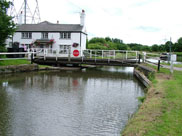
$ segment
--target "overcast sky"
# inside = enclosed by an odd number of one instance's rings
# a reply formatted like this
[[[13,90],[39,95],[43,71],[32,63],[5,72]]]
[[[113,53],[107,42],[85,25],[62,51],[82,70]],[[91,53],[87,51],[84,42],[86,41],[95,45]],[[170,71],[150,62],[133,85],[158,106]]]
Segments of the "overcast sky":
[[[80,16],[79,14],[83,8],[86,13],[86,26],[89,39],[93,37],[104,37],[108,36],[112,38],[117,38],[121,39],[126,43],[138,43],[150,45],[155,44],[160,44],[164,43],[172,37],[172,41],[175,42],[180,37],[182,37],[182,0],[38,0],[41,18],[41,22],[46,20],[56,24],[57,20],[61,23],[76,24],[80,23]],[[23,0],[15,0],[15,5],[17,12],[20,8],[20,6],[23,2]],[[34,0],[27,0],[30,7],[33,13],[34,7]]]

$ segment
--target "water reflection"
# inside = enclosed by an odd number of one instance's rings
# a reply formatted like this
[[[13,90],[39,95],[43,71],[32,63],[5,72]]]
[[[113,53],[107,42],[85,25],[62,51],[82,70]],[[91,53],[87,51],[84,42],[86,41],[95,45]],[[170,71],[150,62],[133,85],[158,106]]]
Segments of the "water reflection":
[[[109,135],[114,136],[119,135],[121,130],[128,120],[128,117],[136,111],[138,104],[137,96],[138,97],[143,95],[143,88],[133,76],[133,68],[107,67],[102,67],[104,68],[90,69],[79,71],[49,72],[22,73],[6,76],[1,76],[0,85],[0,135],[29,136],[67,136],[71,135],[84,136],[91,136],[95,135],[104,136]]]

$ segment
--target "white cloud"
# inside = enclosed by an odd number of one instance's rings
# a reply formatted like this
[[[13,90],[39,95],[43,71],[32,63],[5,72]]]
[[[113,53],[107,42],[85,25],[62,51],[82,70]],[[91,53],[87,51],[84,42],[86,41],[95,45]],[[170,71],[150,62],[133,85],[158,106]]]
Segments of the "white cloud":
[[[58,19],[60,23],[70,23],[77,24],[80,22],[79,17],[79,12],[81,12],[81,9],[85,9],[86,13],[86,25],[89,37],[97,36],[98,37],[103,37],[107,36],[119,38],[123,40],[124,42],[129,43],[133,42],[151,45],[157,43],[157,44],[164,43],[164,39],[172,37],[174,42],[180,37],[182,36],[182,17],[181,19],[182,7],[181,9],[182,1],[180,0],[139,0],[141,1],[135,0],[99,0],[51,0],[47,1],[43,0],[39,0],[39,4],[42,21],[47,20],[51,22],[56,22]],[[29,1],[30,5],[33,6],[33,0]]]

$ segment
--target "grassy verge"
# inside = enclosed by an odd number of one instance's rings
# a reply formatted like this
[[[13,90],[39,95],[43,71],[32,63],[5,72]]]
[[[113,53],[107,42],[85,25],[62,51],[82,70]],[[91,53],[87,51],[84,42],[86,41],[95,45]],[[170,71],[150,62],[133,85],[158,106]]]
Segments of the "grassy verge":
[[[156,78],[152,81],[153,85],[149,90],[146,96],[146,98],[142,105],[140,107],[137,113],[136,113],[132,119],[130,119],[128,124],[122,134],[124,136],[181,136],[182,132],[182,78],[182,72],[178,71],[174,71],[173,75],[170,74],[169,70],[161,68],[160,72],[156,73]]]
[[[177,67],[182,68],[182,64],[173,64],[174,67]],[[170,66],[170,63],[168,63],[162,62],[161,64]]]
[[[28,60],[18,59],[14,60],[0,60],[0,66],[4,66],[13,65],[28,64],[32,63]]]
[[[176,52],[173,54],[177,54],[178,56],[182,56],[182,52]]]

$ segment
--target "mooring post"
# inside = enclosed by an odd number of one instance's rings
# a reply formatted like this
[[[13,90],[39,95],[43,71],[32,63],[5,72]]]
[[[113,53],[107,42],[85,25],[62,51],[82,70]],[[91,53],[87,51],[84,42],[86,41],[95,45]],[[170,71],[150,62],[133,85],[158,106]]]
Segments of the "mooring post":
[[[31,64],[33,64],[33,53],[31,53]]]
[[[140,65],[141,54],[139,54],[139,58],[138,62]]]
[[[158,60],[158,71],[160,71],[160,60]]]

